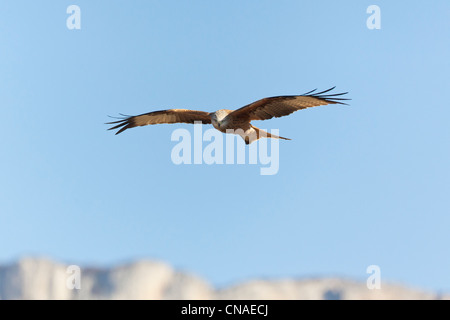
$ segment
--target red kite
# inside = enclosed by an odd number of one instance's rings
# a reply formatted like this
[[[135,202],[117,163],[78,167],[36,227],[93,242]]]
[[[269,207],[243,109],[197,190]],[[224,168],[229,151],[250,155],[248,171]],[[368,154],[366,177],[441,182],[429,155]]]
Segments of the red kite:
[[[182,109],[173,109],[157,111],[152,112],[135,116],[126,116],[118,121],[106,123],[116,125],[108,130],[119,129],[116,134],[118,134],[133,127],[158,124],[187,123],[193,123],[212,124],[214,128],[224,133],[231,133],[240,135],[245,141],[247,145],[263,137],[290,140],[290,139],[270,134],[251,125],[251,120],[267,120],[272,118],[286,116],[296,111],[312,107],[331,104],[338,104],[347,105],[341,101],[350,100],[341,97],[349,92],[342,93],[326,94],[336,88],[334,87],[321,92],[316,92],[316,89],[302,95],[282,96],[271,97],[262,99],[235,110],[222,109],[211,113],[201,111]]]

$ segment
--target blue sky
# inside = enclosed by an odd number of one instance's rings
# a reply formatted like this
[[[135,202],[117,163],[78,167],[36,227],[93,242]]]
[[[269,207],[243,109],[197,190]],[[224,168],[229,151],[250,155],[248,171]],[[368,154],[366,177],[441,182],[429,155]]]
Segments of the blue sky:
[[[321,2],[248,0],[244,1],[134,1],[129,3],[112,1],[4,1],[0,3],[0,102],[2,111],[0,173],[0,261],[5,263],[26,255],[46,256],[68,263],[106,265],[142,258],[161,259],[183,270],[194,272],[219,286],[257,277],[274,278],[340,275],[365,281],[367,266],[375,264],[381,267],[382,279],[437,291],[450,291],[450,187],[449,108],[447,98],[450,68],[450,4],[447,0],[430,3],[381,1]],[[134,114],[169,108],[188,108],[211,111],[223,108],[234,109],[266,96],[300,94],[315,88],[326,89],[336,85],[338,91],[350,91],[351,106],[326,106],[300,111],[288,117],[257,123],[261,128],[280,129],[280,135],[294,139],[280,142],[280,170],[276,176],[260,176],[258,165],[173,165],[170,156],[175,143],[169,138],[175,128],[193,129],[188,125],[165,125],[134,129],[117,136],[106,130],[107,115]],[[81,7],[81,30],[66,29],[67,7],[73,3]],[[366,8],[373,3],[381,7],[381,30],[368,30]]]

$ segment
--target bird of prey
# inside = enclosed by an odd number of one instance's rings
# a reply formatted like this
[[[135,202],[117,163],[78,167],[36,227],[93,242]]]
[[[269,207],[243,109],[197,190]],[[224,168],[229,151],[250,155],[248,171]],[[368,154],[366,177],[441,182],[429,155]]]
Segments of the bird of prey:
[[[265,120],[286,116],[296,111],[312,107],[331,104],[340,104],[345,105],[344,100],[351,100],[341,97],[349,92],[329,94],[335,87],[318,93],[316,89],[302,95],[280,96],[265,98],[249,104],[236,110],[223,109],[210,113],[201,111],[182,109],[173,109],[156,111],[135,116],[125,116],[118,121],[106,123],[115,125],[107,130],[118,129],[117,134],[134,127],[141,126],[159,124],[186,123],[193,123],[212,124],[214,128],[224,133],[232,133],[240,135],[244,140],[247,145],[263,137],[269,138],[289,140],[289,139],[271,134],[251,125],[251,121],[256,120]]]

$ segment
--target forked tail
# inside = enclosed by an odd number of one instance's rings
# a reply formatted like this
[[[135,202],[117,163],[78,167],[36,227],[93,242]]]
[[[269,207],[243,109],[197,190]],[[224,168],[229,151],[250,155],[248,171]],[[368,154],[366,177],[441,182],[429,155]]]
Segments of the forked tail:
[[[246,144],[249,144],[260,139],[261,138],[267,138],[278,139],[291,140],[291,139],[279,136],[272,134],[253,126],[251,126],[256,132],[256,137],[253,139],[248,139],[250,140],[245,139]]]

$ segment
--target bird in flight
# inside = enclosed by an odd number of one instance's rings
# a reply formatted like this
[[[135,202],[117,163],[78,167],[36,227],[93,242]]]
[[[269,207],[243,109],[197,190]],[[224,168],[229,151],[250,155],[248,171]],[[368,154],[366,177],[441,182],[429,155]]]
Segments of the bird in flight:
[[[296,111],[312,107],[331,104],[338,104],[347,105],[343,101],[351,99],[341,98],[349,92],[329,94],[335,87],[318,93],[316,89],[302,95],[280,96],[265,98],[249,104],[236,110],[223,109],[210,113],[201,111],[182,109],[173,109],[156,111],[135,116],[125,116],[118,121],[110,122],[106,124],[116,125],[107,130],[113,130],[118,129],[117,134],[134,127],[158,124],[191,123],[212,124],[214,128],[224,133],[231,133],[240,135],[244,140],[247,145],[263,137],[269,138],[289,140],[289,139],[271,134],[251,125],[251,121],[256,120],[265,120],[286,116]]]

